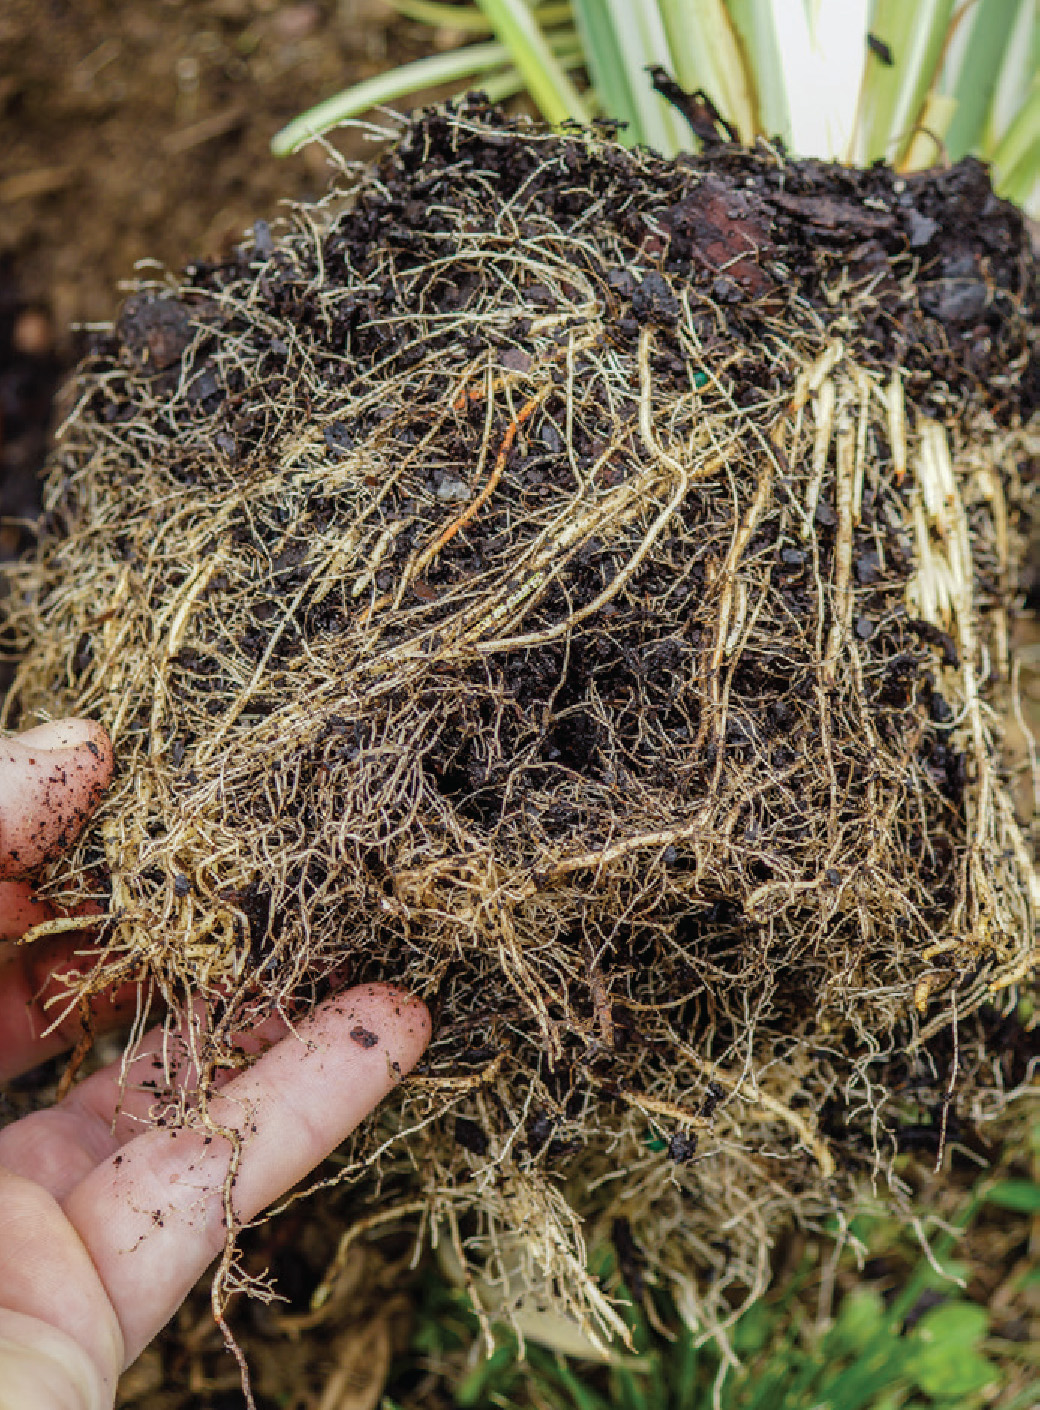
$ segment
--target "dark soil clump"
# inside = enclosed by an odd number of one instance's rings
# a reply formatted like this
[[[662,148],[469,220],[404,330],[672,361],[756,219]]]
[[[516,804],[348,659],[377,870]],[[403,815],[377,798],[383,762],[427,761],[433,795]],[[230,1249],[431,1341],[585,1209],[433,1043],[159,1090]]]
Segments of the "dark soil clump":
[[[692,1319],[762,1286],[771,1231],[793,1214],[810,1221],[840,1207],[860,1175],[889,1169],[928,1093],[948,1121],[950,1073],[929,1047],[963,1023],[955,1064],[960,1121],[995,1083],[977,1010],[1014,992],[1035,961],[1036,877],[1003,777],[995,709],[1009,677],[1008,622],[1037,449],[1036,280],[1019,214],[993,197],[978,163],[901,179],[729,148],[669,162],[578,131],[550,134],[474,103],[417,118],[374,166],[273,230],[261,224],[232,258],[141,288],[80,370],[80,398],[52,462],[39,555],[15,574],[15,628],[35,649],[11,696],[22,720],[68,708],[100,718],[114,734],[122,778],[54,889],[105,893],[110,915],[97,985],[145,970],[171,1005],[209,998],[202,1049],[219,1059],[242,1019],[308,1005],[345,962],[353,979],[395,978],[432,1002],[438,1028],[423,1071],[354,1143],[345,1170],[450,1227],[488,1305],[540,1298],[603,1333],[617,1324],[584,1267],[583,1235],[621,1228],[642,1278],[669,1278]]]

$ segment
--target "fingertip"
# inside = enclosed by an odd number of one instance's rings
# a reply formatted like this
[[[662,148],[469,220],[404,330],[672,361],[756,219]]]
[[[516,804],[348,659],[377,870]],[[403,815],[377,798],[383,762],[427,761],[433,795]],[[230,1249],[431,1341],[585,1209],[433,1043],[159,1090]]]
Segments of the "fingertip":
[[[396,1076],[402,1077],[415,1066],[429,1042],[432,1032],[432,1021],[428,1008],[420,999],[397,986],[384,983],[371,983],[354,987],[328,1000],[311,1020],[315,1027],[328,1029],[326,1036],[332,1041],[344,1041],[363,1050],[379,1048],[384,1052]]]
[[[432,1018],[426,1004],[416,996],[395,985],[373,986],[381,991],[381,999],[386,1005],[392,1038],[400,1045],[404,1060],[400,1059],[402,1074],[410,1070],[418,1061],[428,1044],[432,1035]]]
[[[111,765],[113,754],[111,741],[105,728],[98,722],[85,718],[72,717],[43,723],[24,731],[14,738],[21,744],[45,751],[86,748],[100,761],[105,760]]]
[[[78,778],[75,782],[82,793],[98,797],[109,786],[114,770],[114,752],[112,742],[105,728],[98,722],[83,718],[70,718],[46,723],[27,730],[15,738],[17,743],[33,751],[51,755],[70,754],[76,760]]]
[[[74,719],[51,722],[0,740],[0,773],[4,785],[0,791],[0,877],[24,876],[71,843],[97,805],[112,776],[114,759],[111,741],[103,727],[91,720]]]

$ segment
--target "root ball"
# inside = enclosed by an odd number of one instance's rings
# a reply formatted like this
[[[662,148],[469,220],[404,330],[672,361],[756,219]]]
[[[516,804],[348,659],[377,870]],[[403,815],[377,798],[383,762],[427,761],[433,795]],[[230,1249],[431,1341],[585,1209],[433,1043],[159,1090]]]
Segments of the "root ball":
[[[403,984],[432,1003],[437,1028],[425,1065],[345,1152],[343,1170],[386,1209],[424,1207],[498,1311],[540,1300],[603,1335],[616,1321],[585,1263],[583,1234],[626,1230],[622,1264],[673,1285],[692,1320],[762,1287],[771,1235],[783,1220],[839,1212],[859,1178],[891,1169],[910,1128],[966,1125],[1016,1078],[987,1038],[1035,960],[1036,878],[1002,763],[998,710],[1008,676],[1008,624],[1037,447],[1035,277],[1018,213],[993,198],[977,163],[908,178],[791,162],[767,148],[666,161],[587,132],[550,133],[472,103],[415,118],[380,159],[228,258],[140,288],[86,363],[52,463],[39,553],[14,573],[12,622],[29,654],[8,704],[12,721],[73,711],[102,720],[115,738],[119,778],[76,852],[53,871],[55,892],[104,894],[110,917],[99,984],[144,973],[172,1005],[207,999],[202,1051],[225,1059],[236,1027],[277,1007],[291,1017],[314,1002],[334,971]]]

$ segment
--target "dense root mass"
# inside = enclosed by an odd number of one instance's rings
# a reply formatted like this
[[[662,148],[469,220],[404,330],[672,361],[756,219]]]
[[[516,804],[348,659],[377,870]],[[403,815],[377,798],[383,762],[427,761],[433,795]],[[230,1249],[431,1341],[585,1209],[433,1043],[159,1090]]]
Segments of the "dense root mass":
[[[474,105],[417,118],[378,163],[274,232],[261,225],[233,259],[139,290],[86,366],[50,472],[46,534],[15,582],[14,629],[33,648],[11,699],[22,720],[75,709],[113,731],[121,778],[55,889],[106,895],[105,958],[91,984],[142,975],[174,1006],[204,994],[203,1057],[225,1060],[234,1026],[273,1007],[299,1013],[335,971],[402,981],[434,1005],[437,1035],[423,1071],[347,1152],[347,1168],[389,1208],[421,1209],[446,1231],[488,1302],[529,1292],[607,1331],[613,1314],[585,1270],[581,1233],[611,1237],[628,1284],[670,1278],[692,1320],[761,1285],[771,1234],[785,1218],[839,1214],[857,1176],[891,1168],[904,1131],[964,1130],[1019,1077],[1013,1042],[988,1053],[985,1038],[1035,961],[1036,879],[1001,767],[998,709],[1009,676],[1007,619],[1036,433],[1036,287],[1018,214],[993,198],[977,164],[903,180],[729,149],[668,162],[586,133],[547,133]]]

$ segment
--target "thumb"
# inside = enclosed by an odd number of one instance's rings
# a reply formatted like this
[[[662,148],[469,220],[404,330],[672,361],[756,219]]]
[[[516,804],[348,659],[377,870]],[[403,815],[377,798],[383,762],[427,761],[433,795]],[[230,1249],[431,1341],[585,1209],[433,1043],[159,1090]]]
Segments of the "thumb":
[[[124,1346],[117,1318],[90,1256],[53,1196],[41,1186],[0,1165],[0,1357],[0,1410],[110,1410],[124,1356]]]
[[[107,1387],[102,1384],[102,1374],[89,1354],[73,1337],[39,1318],[0,1309],[0,1410],[109,1410],[114,1401],[115,1379]]]
[[[25,875],[67,847],[79,833],[111,779],[113,767],[112,745],[103,727],[93,721],[72,719],[44,724],[18,735],[0,738],[0,879]]]

